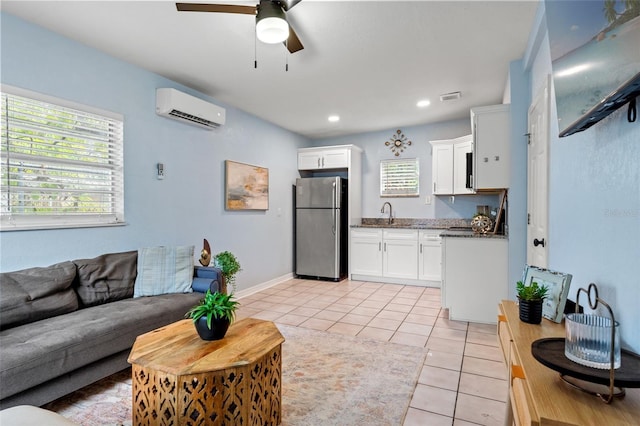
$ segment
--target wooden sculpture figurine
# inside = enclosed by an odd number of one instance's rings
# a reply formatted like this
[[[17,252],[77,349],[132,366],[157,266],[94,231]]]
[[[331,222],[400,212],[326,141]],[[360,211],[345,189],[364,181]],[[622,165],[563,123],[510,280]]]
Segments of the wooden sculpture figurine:
[[[206,267],[210,264],[211,258],[211,250],[208,242],[207,239],[204,239],[204,246],[201,252],[199,261],[201,265]]]

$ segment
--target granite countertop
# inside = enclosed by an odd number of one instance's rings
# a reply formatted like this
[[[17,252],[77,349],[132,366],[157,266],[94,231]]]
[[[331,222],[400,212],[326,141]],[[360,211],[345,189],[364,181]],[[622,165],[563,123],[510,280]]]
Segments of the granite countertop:
[[[459,229],[462,228],[470,230],[470,220],[464,219],[423,219],[401,218],[394,218],[390,225],[387,218],[362,218],[360,225],[351,225],[351,227],[360,228],[387,228],[410,229],[438,229],[447,230],[453,228]]]
[[[468,238],[489,238],[504,239],[508,239],[508,236],[503,234],[494,234],[490,233],[484,234],[480,233],[476,233],[472,231],[450,230],[446,230],[439,235],[442,237]]]
[[[404,229],[439,229],[444,231],[439,234],[443,237],[474,238],[491,238],[508,239],[507,235],[497,234],[482,234],[473,232],[471,228],[471,219],[421,219],[399,218],[394,218],[390,225],[387,218],[362,218],[360,225],[351,225],[352,228],[381,228]]]

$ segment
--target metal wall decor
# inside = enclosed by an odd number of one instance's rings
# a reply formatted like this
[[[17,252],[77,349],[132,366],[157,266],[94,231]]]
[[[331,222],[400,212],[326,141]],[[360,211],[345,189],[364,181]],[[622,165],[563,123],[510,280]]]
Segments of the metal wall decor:
[[[385,146],[388,146],[395,155],[395,156],[399,156],[401,152],[402,152],[413,143],[409,140],[407,138],[399,128],[394,135],[387,141],[385,142]]]

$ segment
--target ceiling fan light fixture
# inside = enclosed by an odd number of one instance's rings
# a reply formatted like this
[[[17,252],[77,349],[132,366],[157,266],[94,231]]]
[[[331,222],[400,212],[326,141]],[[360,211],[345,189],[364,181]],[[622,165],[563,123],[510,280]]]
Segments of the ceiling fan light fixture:
[[[258,39],[262,42],[270,44],[281,43],[288,39],[289,35],[289,26],[286,20],[285,14],[282,8],[277,4],[269,0],[263,1],[259,3],[256,19],[256,34]]]

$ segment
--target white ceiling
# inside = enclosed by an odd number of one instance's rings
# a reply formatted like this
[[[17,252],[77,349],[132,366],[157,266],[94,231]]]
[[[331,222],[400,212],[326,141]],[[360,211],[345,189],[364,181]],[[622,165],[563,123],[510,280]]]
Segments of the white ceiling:
[[[319,138],[450,120],[469,116],[469,107],[501,103],[507,79],[509,62],[523,57],[538,1],[358,1],[304,0],[287,12],[287,18],[306,48],[289,56],[283,44],[269,45],[254,41],[254,17],[247,15],[212,13],[177,12],[174,1],[10,1],[2,0],[2,10],[178,82],[297,133],[313,138]],[[460,100],[441,103],[438,95],[456,91],[463,92]],[[255,5],[257,1],[214,1],[209,3]],[[417,109],[416,101],[429,98],[431,106]],[[341,116],[339,123],[329,123],[327,119],[332,113]],[[254,51],[257,56],[258,68],[254,69]]]

